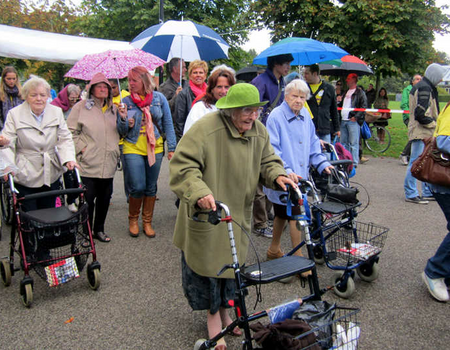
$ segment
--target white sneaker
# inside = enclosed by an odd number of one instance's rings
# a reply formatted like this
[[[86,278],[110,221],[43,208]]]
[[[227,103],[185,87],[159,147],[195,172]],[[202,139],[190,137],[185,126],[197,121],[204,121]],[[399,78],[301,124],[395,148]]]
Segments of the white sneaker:
[[[429,291],[434,298],[439,301],[445,302],[449,300],[449,295],[446,284],[445,285],[445,280],[444,278],[434,279],[429,278],[425,273],[426,272],[422,272],[422,278],[426,285]]]
[[[69,211],[76,213],[78,210],[78,208],[76,204],[74,203],[70,204],[68,206]]]

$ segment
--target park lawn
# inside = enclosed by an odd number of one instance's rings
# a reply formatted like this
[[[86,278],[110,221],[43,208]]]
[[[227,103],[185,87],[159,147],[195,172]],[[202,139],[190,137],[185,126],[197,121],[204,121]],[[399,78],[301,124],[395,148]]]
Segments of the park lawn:
[[[391,135],[391,144],[387,151],[381,154],[374,153],[370,151],[364,146],[364,155],[370,155],[376,157],[381,156],[398,158],[401,153],[407,142],[408,142],[407,127],[404,125],[402,115],[401,113],[393,113],[388,125],[387,128]],[[395,101],[391,101],[389,104],[389,109],[398,110],[400,109],[400,102]],[[441,110],[445,107],[446,103],[440,103],[440,108]]]

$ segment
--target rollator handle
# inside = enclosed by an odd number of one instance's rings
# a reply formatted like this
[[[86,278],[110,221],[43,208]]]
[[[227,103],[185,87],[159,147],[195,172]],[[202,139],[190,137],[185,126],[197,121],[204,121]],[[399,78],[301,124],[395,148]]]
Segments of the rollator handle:
[[[216,211],[212,210],[208,212],[204,212],[200,211],[196,212],[193,216],[192,219],[197,222],[208,222],[214,225],[218,225],[221,221],[222,217],[221,215],[222,207],[222,202],[218,201],[216,201]],[[208,219],[207,221],[201,220],[199,219],[199,215],[208,215]]]

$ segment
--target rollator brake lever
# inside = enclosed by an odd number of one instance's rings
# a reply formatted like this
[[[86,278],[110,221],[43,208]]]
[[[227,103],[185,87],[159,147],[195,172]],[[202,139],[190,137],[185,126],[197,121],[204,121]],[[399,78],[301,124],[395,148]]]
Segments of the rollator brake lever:
[[[233,265],[229,264],[225,264],[227,265],[224,265],[220,271],[218,272],[217,276],[218,276],[222,275],[225,271],[229,269],[233,269]]]

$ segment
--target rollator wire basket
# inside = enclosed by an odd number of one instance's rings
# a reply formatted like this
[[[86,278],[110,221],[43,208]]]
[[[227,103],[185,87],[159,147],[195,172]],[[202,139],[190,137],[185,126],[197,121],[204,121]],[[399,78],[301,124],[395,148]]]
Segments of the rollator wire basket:
[[[351,223],[337,228],[337,231],[328,236],[328,232],[325,232],[326,237],[325,242],[327,253],[331,256],[335,255],[335,259],[330,259],[330,264],[337,266],[344,266],[353,262],[355,263],[368,260],[373,257],[381,253],[385,243],[389,229],[372,223],[364,223],[353,220],[353,227]]]
[[[71,279],[79,276],[79,272],[81,272],[86,264],[88,256],[92,249],[89,235],[88,220],[88,206],[85,202],[76,213],[70,213],[66,207],[44,209],[30,212],[25,212],[19,209],[19,213],[21,224],[21,230],[28,262],[38,275],[45,280],[52,286],[66,282]],[[52,221],[59,218],[63,217],[65,220]]]
[[[334,316],[331,321],[320,326],[314,327],[310,330],[296,337],[299,340],[304,339],[314,333],[316,337],[316,342],[305,347],[301,348],[301,350],[331,349],[336,350],[356,350],[358,345],[360,334],[360,323],[358,322],[357,315],[360,310],[356,308],[352,308],[336,306],[333,309]]]

